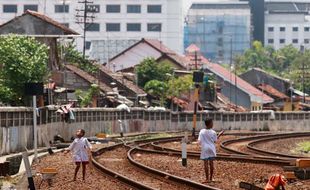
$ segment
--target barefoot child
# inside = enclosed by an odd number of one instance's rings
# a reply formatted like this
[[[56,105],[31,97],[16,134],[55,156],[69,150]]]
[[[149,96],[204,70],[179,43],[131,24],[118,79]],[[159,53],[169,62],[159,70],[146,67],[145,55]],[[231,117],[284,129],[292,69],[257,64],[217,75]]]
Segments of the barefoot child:
[[[217,135],[215,131],[212,129],[213,125],[213,120],[211,119],[206,119],[205,121],[206,129],[202,129],[199,133],[198,142],[201,146],[201,154],[200,158],[204,161],[204,166],[206,177],[206,182],[212,181],[213,176],[214,172],[214,167],[213,160],[215,159],[216,155],[216,148],[215,143],[219,137],[223,134],[224,131],[222,131]],[[210,174],[209,171],[209,166],[210,168]]]
[[[76,179],[77,174],[80,168],[81,163],[82,164],[82,168],[83,180],[85,180],[86,168],[87,163],[88,165],[89,159],[88,152],[92,147],[88,140],[85,137],[84,139],[85,131],[86,130],[80,129],[76,131],[76,137],[69,147],[65,152],[66,155],[70,150],[72,152],[73,158],[74,163],[75,161],[76,166],[73,180],[75,181]]]

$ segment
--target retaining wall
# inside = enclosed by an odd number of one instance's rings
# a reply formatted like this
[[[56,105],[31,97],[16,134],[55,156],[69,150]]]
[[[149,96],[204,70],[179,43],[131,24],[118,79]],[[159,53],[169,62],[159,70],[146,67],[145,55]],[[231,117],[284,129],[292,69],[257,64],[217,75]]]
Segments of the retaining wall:
[[[134,132],[176,131],[177,130],[191,130],[192,126],[193,112],[187,112],[152,111],[141,109],[131,109],[130,113],[114,109],[104,108],[77,108],[73,109],[75,116],[75,120],[67,122],[63,121],[60,114],[55,112],[55,109],[43,109],[39,110],[38,125],[38,140],[39,146],[44,146],[45,142],[52,140],[54,135],[59,134],[67,140],[74,136],[76,130],[80,128],[86,129],[86,136],[93,136],[100,132],[104,132],[108,134],[119,133],[120,129],[118,120],[122,121],[124,127],[125,133]],[[203,119],[209,117],[214,119],[214,127],[217,131],[221,129],[263,131],[310,131],[310,112],[277,112],[273,114],[264,112],[254,113],[238,113],[216,112],[198,112],[197,117],[197,131],[203,127]],[[22,151],[26,148],[31,149],[33,146],[33,131],[32,108],[0,108],[0,155]]]

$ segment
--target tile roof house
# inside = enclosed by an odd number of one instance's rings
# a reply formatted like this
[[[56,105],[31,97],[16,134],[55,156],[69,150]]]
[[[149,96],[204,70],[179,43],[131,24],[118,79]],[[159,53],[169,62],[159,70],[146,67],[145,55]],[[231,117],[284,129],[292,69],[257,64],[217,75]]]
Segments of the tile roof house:
[[[0,26],[0,35],[3,36],[11,34],[26,36],[35,37],[39,41],[46,44],[49,48],[49,58],[48,67],[52,70],[59,70],[60,68],[59,59],[57,49],[57,38],[70,38],[80,36],[80,34],[71,29],[48,17],[40,13],[33,11],[27,10],[26,12],[5,23]]]
[[[178,54],[164,45],[161,41],[154,39],[146,39],[142,38],[140,41],[134,44],[117,55],[111,58],[106,65],[109,69],[115,72],[122,70],[132,71],[136,65],[140,64],[145,58],[152,57],[157,60],[160,64],[162,62],[166,62],[172,65],[176,69],[185,70],[188,63],[188,59],[184,56]]]
[[[274,99],[267,95],[236,75],[225,68],[219,64],[209,62],[205,57],[201,56],[200,58],[204,72],[210,73],[214,74],[217,82],[221,87],[221,94],[228,98],[231,103],[236,105],[241,106],[249,110],[257,109],[255,105],[261,105],[268,104],[274,102]]]
[[[278,91],[282,93],[287,95],[288,91],[288,90],[290,87],[290,81],[287,79],[285,79],[275,75],[273,75],[259,68],[253,68],[248,71],[240,75],[241,78],[254,86],[256,86],[262,84],[267,84],[269,85]]]

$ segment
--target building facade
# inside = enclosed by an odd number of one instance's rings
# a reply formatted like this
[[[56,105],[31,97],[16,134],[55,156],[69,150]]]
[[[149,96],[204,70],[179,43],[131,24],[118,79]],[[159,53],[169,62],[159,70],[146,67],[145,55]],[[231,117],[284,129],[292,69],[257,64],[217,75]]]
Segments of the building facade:
[[[303,44],[306,48],[310,48],[310,0],[281,0],[283,1],[275,0],[265,0],[265,34],[264,44],[274,47],[276,49],[282,48],[286,45],[292,44],[294,47],[299,48]]]
[[[219,1],[218,2],[206,3],[193,3],[188,12],[186,19],[186,24],[184,33],[184,47],[187,47],[193,43],[199,46],[202,53],[206,58],[210,59],[214,62],[219,62],[230,63],[231,59],[237,54],[242,54],[246,49],[250,47],[251,35],[251,11],[248,2],[228,1],[226,2]]]
[[[183,15],[185,11],[184,8],[187,3],[183,3],[183,0],[138,0],[134,1],[126,0],[122,0],[116,1],[112,0],[100,1],[88,1],[89,2],[94,2],[87,5],[88,15],[87,22],[92,24],[86,24],[86,47],[87,51],[93,58],[98,59],[102,62],[105,62],[106,57],[110,57],[119,52],[119,50],[115,53],[111,50],[119,44],[125,48],[141,38],[152,38],[160,40],[170,48],[179,53],[183,53],[183,37],[184,19]],[[68,26],[83,35],[84,23],[83,25],[84,3],[78,3],[85,1],[71,0],[0,0],[0,24],[1,24],[21,14],[28,9],[40,12],[55,20]],[[110,55],[100,56],[96,54],[105,52],[107,44],[111,45],[110,50]],[[82,37],[77,40],[77,46],[80,51],[83,47],[83,39]],[[103,50],[93,49],[91,45],[92,41],[97,42],[97,47]],[[101,44],[97,41],[103,41]],[[96,53],[91,53],[92,50]]]

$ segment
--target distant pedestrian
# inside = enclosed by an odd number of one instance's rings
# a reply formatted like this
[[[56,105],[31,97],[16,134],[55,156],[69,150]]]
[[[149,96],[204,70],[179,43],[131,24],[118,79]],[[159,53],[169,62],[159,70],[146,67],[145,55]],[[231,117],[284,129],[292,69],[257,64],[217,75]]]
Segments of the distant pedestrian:
[[[78,129],[76,133],[76,137],[69,147],[65,152],[65,154],[66,154],[71,151],[72,153],[74,163],[75,161],[76,166],[73,180],[75,181],[76,179],[77,174],[80,168],[81,163],[82,164],[82,168],[83,180],[85,180],[86,168],[86,166],[89,162],[89,158],[88,151],[90,151],[92,147],[88,140],[84,137],[85,133],[85,130],[81,129]]]
[[[211,128],[213,128],[213,120],[211,119],[206,119],[205,122],[206,129],[201,129],[199,133],[198,142],[201,146],[201,152],[200,159],[204,161],[204,166],[206,178],[206,183],[211,182],[213,177],[214,171],[214,165],[213,160],[215,159],[216,155],[216,148],[215,144],[217,140],[224,132],[225,131],[222,131],[217,135],[215,131]],[[209,173],[209,169],[210,167],[210,171]]]

